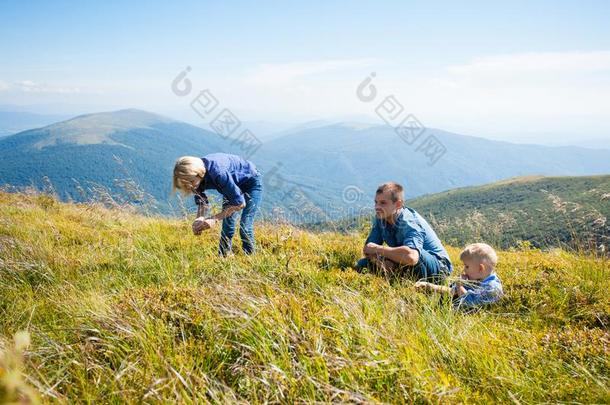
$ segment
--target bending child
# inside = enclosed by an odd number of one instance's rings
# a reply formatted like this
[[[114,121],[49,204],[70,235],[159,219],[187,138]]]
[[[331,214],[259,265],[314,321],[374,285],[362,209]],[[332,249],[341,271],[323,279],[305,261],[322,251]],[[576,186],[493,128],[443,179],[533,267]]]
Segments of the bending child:
[[[219,245],[219,255],[228,256],[232,250],[232,239],[234,235],[239,211],[241,212],[239,233],[242,241],[243,250],[245,254],[254,254],[256,248],[254,232],[254,219],[262,201],[262,181],[261,176],[253,163],[238,156],[224,153],[212,153],[201,158],[189,156],[183,156],[176,161],[173,174],[173,189],[178,190],[195,195],[195,202],[198,206],[197,217],[192,225],[193,234],[199,235],[204,231],[212,228],[221,220],[222,226]],[[206,218],[209,203],[206,192],[209,188],[218,191],[223,197],[222,211],[214,215]]]

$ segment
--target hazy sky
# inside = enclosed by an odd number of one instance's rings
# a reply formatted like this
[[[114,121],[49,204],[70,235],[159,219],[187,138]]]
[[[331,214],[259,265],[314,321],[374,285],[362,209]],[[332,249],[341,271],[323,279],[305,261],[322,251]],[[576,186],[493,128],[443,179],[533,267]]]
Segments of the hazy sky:
[[[497,139],[520,140],[531,139],[554,143],[593,139],[610,140],[610,1],[412,2],[301,1],[297,2],[183,2],[180,6],[166,2],[120,2],[0,1],[0,104],[34,106],[42,111],[80,112],[135,107],[185,118],[192,116],[187,99],[172,94],[169,83],[188,65],[192,69],[189,75],[195,90],[210,89],[219,100],[245,120],[298,121],[326,118],[376,121],[373,104],[360,102],[355,93],[357,85],[372,72],[376,72],[374,83],[382,97],[392,94],[427,126]]]

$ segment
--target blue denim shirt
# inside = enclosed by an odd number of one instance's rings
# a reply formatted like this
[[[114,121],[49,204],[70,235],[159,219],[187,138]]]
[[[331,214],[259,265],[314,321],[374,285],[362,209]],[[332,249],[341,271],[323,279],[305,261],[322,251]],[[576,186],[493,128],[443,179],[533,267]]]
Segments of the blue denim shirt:
[[[446,259],[450,271],[452,267],[449,256],[435,232],[423,217],[413,209],[406,207],[399,210],[394,224],[392,225],[381,219],[375,218],[373,226],[367,239],[366,243],[372,242],[378,244],[386,243],[390,247],[406,246],[416,250],[420,253],[424,250],[440,259]]]
[[[464,287],[467,292],[454,300],[454,307],[470,308],[496,302],[503,296],[503,291],[501,281],[495,273],[493,273],[480,282],[472,282],[464,283]],[[455,284],[451,287],[455,290]]]
[[[204,190],[214,189],[221,193],[228,202],[229,205],[240,205],[246,202],[240,187],[253,177],[258,176],[258,171],[253,163],[236,155],[221,153],[214,153],[202,157],[206,172],[197,190],[195,197],[195,203],[199,205],[204,204],[208,205],[208,198]]]

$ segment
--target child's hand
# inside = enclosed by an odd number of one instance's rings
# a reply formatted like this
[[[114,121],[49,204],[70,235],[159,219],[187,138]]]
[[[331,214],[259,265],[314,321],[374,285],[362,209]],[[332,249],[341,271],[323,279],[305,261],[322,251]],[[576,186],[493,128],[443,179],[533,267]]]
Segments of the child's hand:
[[[203,230],[207,228],[204,228],[204,225],[205,221],[206,221],[204,217],[199,217],[195,219],[195,220],[192,224],[192,230],[194,235],[200,235]]]
[[[442,294],[448,294],[452,293],[452,289],[446,286],[437,285],[429,282],[419,281],[415,283],[415,288],[420,291],[427,291],[434,292]]]
[[[415,283],[415,287],[416,289],[421,291],[430,290],[431,288],[431,287],[430,283],[422,281],[419,281]]]
[[[211,229],[217,222],[217,220],[216,219],[208,218],[203,221],[203,230]]]

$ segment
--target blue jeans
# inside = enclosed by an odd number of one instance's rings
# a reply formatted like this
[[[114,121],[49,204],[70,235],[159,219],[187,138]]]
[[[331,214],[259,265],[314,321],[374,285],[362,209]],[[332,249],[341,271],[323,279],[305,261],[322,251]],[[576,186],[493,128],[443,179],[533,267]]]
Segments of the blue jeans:
[[[232,215],[223,219],[219,247],[219,254],[225,256],[232,250],[232,241],[235,231],[237,217],[241,211],[240,227],[239,231],[242,243],[242,247],[245,254],[252,254],[255,252],[254,219],[256,213],[259,209],[262,198],[262,184],[261,175],[254,176],[239,188],[244,194],[246,205],[242,210],[234,212]],[[223,203],[223,209],[229,205],[226,199]]]
[[[407,275],[415,279],[438,283],[442,282],[452,272],[452,268],[447,259],[440,259],[436,256],[422,249],[420,253],[420,257],[418,263],[414,266],[400,266],[399,272]],[[366,268],[374,271],[375,270],[367,258],[362,258],[356,264],[356,269],[362,269]]]

